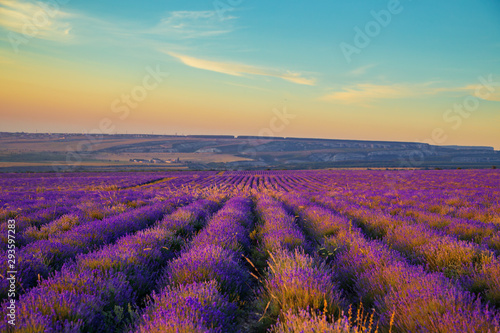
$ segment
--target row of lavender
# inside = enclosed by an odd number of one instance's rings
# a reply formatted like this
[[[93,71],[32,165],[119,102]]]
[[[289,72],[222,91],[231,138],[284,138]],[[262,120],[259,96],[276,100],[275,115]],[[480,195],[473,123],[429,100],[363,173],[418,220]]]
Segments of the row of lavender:
[[[500,259],[486,246],[458,239],[447,234],[441,230],[436,230],[424,223],[418,223],[411,219],[397,218],[379,211],[367,209],[363,207],[341,199],[341,198],[316,197],[316,201],[341,213],[352,219],[370,236],[380,240],[401,253],[413,263],[423,265],[429,272],[440,272],[453,279],[464,288],[480,295],[496,307],[500,307]]]
[[[222,189],[236,188],[245,189],[291,191],[340,191],[347,195],[352,194],[361,198],[370,197],[373,202],[400,202],[415,206],[425,206],[432,211],[483,221],[500,221],[500,204],[497,199],[500,194],[500,172],[496,170],[386,171],[381,170],[371,171],[352,170],[344,171],[318,171],[264,171],[242,172],[181,172],[110,174],[99,173],[50,175],[33,175],[5,174],[0,176],[0,214],[6,203],[11,203],[31,197],[34,199],[52,192],[107,190],[113,189],[117,190],[145,185],[140,190],[157,189],[177,190],[183,188],[196,189],[216,186]]]
[[[152,295],[152,300],[144,310],[134,329],[135,332],[237,332],[241,326],[240,318],[243,301],[248,298],[249,272],[242,264],[241,255],[250,249],[251,245],[249,234],[253,224],[253,218],[251,210],[251,201],[244,198],[236,197],[229,200],[223,208],[212,219],[204,230],[197,234],[183,253],[167,266],[159,283],[160,291]]]
[[[317,331],[328,332],[324,329],[347,330],[353,327],[345,316],[333,323],[325,317],[311,317],[318,310],[339,316],[343,300],[332,277],[331,267],[325,264],[322,258],[314,257],[314,243],[309,241],[295,221],[294,216],[287,212],[281,203],[269,197],[256,198],[256,212],[260,220],[250,234],[253,227],[250,200],[236,197],[228,201],[226,205],[193,240],[184,252],[169,264],[160,280],[160,291],[152,295],[152,301],[144,310],[134,329],[135,332],[240,332],[270,330],[274,332],[298,332],[304,329],[313,328]],[[250,264],[245,267],[242,263],[242,256]],[[258,258],[266,262],[253,264]],[[359,323],[360,328],[367,323]],[[257,280],[250,281],[251,276]]]
[[[348,319],[343,316],[340,311],[346,307],[341,292],[336,284],[331,266],[327,265],[322,258],[312,255],[315,251],[315,239],[307,237],[304,233],[304,229],[297,224],[296,217],[284,207],[283,203],[268,196],[260,196],[257,201],[256,210],[261,222],[257,230],[257,236],[260,252],[267,262],[260,278],[261,286],[254,302],[259,314],[260,318],[256,320],[253,328],[260,332],[266,329],[273,332],[350,332],[362,328],[357,326],[353,328]],[[333,316],[327,319],[327,313]],[[366,332],[370,332],[370,328],[366,327]]]
[[[389,222],[398,225],[402,223],[407,224],[419,224],[427,226],[442,233],[459,239],[477,244],[494,252],[500,255],[500,225],[489,222],[485,222],[450,216],[431,212],[425,209],[412,206],[405,204],[382,204],[378,202],[375,208],[373,202],[365,198],[361,199],[353,197],[347,199],[337,197],[336,200],[339,205],[342,201],[344,206],[358,207],[357,211],[364,211],[364,216],[372,215],[375,216],[381,216]]]
[[[479,221],[465,218],[441,214],[431,211],[425,207],[422,208],[411,205],[399,203],[379,203],[375,208],[372,203],[366,199],[364,200],[355,200],[357,204],[387,213],[394,216],[398,216],[404,218],[409,218],[417,223],[424,223],[435,229],[441,230],[462,240],[471,241],[478,244],[483,244],[496,252],[500,251],[500,225],[495,223]]]
[[[120,238],[115,244],[110,244],[87,254],[81,253],[73,260],[66,262],[60,270],[19,298],[19,316],[17,325],[14,331],[72,332],[89,331],[113,332],[122,329],[136,317],[138,307],[155,286],[155,281],[160,275],[161,270],[175,255],[191,235],[204,226],[206,220],[220,205],[216,202],[205,200],[198,200],[192,204],[178,209],[174,212],[170,213],[180,202],[163,202],[153,207],[148,207],[152,215],[141,218],[146,221],[157,221],[152,227]],[[3,331],[13,330],[8,325],[1,323]],[[115,227],[107,223],[108,229]]]
[[[305,228],[323,247],[321,253],[331,264],[334,269],[334,276],[350,302],[361,302],[375,309],[381,329],[402,332],[430,331],[435,332],[485,332],[498,330],[500,317],[496,311],[489,309],[487,304],[473,294],[466,291],[441,272],[429,272],[422,266],[413,264],[398,252],[391,249],[384,243],[376,240],[367,240],[362,230],[353,225],[349,219],[322,206],[309,202],[302,197],[290,196],[284,199],[300,216]]]
[[[101,201],[117,199],[124,201],[128,196],[130,201],[154,195],[154,191],[148,191],[148,184],[166,182],[171,183],[175,188],[190,180],[208,176],[195,174],[182,174],[174,172],[164,173],[105,174],[101,173],[69,174],[56,175],[52,174],[37,175],[29,174],[14,174],[10,175],[0,174],[0,218],[25,218],[30,213],[32,218],[36,218],[35,211],[71,205],[77,201],[84,202]],[[41,214],[50,213],[41,211]],[[169,193],[167,190],[161,193]]]
[[[128,190],[130,191],[110,192],[75,192],[71,191],[46,193],[32,200],[19,200],[13,205],[4,206],[0,231],[5,231],[7,227],[7,220],[13,218],[16,222],[16,232],[17,246],[21,247],[35,240],[46,238],[52,233],[67,230],[71,227],[88,221],[100,219],[124,212],[132,208],[143,206],[154,199],[155,194],[146,192]],[[2,246],[6,245],[6,232],[1,232]]]
[[[444,170],[436,171],[414,170],[407,171],[401,170],[374,170],[370,171],[354,170],[346,171],[269,171],[213,173],[209,174],[199,173],[193,174],[198,178],[186,179],[183,187],[192,189],[207,188],[211,187],[223,191],[245,190],[299,192],[322,192],[333,191],[341,193],[346,196],[352,196],[371,205],[387,205],[392,206],[401,204],[447,216],[496,224],[500,226],[500,203],[497,199],[500,195],[500,172],[496,170]],[[172,188],[168,182],[158,186],[157,188]]]
[[[181,175],[177,172],[146,172],[123,174],[125,173],[102,173],[95,172],[91,173],[60,173],[30,174],[0,174],[0,192],[6,191],[21,191],[25,192],[28,188],[34,191],[49,191],[53,190],[62,191],[67,191],[90,190],[112,188],[124,188],[131,187],[150,182],[159,179],[170,177],[175,177]]]
[[[349,329],[369,332],[375,324],[362,318],[351,321],[340,313],[360,301],[375,308],[380,327],[399,332],[413,331],[484,332],[498,328],[498,315],[471,294],[461,289],[441,273],[429,273],[421,266],[416,266],[378,241],[367,241],[361,230],[353,226],[348,219],[301,197],[288,196],[283,200],[298,214],[299,220],[278,201],[268,197],[258,197],[256,210],[261,222],[252,233],[257,242],[253,255],[268,253],[266,268],[260,277],[254,275],[261,283],[257,289],[250,281],[250,273],[242,264],[240,256],[253,251],[249,235],[252,225],[250,201],[239,198],[232,199],[189,244],[184,251],[159,274],[159,270],[173,255],[169,252],[147,252],[173,246],[172,232],[189,235],[196,229],[167,227],[172,224],[161,224],[161,243],[153,236],[148,244],[146,235],[157,235],[158,227],[121,240],[116,244],[77,258],[76,262],[64,266],[62,270],[23,297],[20,304],[29,304],[21,311],[38,315],[22,318],[23,325],[34,330],[42,327],[46,331],[103,329],[112,331],[131,321],[132,330],[140,332],[225,332],[248,331],[264,327],[274,332],[290,332],[309,331],[336,332]],[[130,304],[137,304],[151,289],[156,277],[159,291],[154,294],[144,310],[131,310]],[[82,306],[81,297],[91,300],[92,308]],[[315,255],[316,247],[322,247],[322,258]],[[241,318],[250,319],[250,328],[241,322]],[[244,311],[258,313],[259,319],[253,318]],[[252,298],[248,291],[253,287],[255,294]],[[250,310],[244,304],[250,300]]]
[[[143,229],[156,221],[161,215],[172,211],[175,207],[189,202],[193,198],[183,197],[177,197],[164,202],[160,202],[106,218],[102,220],[91,220],[80,224],[50,235],[47,239],[42,239],[29,243],[17,251],[16,255],[18,275],[16,281],[19,294],[35,285],[39,279],[48,277],[50,273],[59,270],[65,262],[74,258],[77,254],[89,252],[101,246],[115,241],[123,235]],[[0,294],[2,298],[6,297],[11,282],[4,279],[0,283]],[[8,262],[5,254],[0,263],[3,271],[8,271],[7,266]],[[49,226],[56,227],[51,222]]]
[[[269,330],[275,332],[319,331],[324,332],[369,331],[378,325],[381,331],[404,332],[410,331],[483,332],[499,330],[498,311],[500,303],[500,262],[498,258],[498,224],[478,213],[480,206],[495,215],[498,187],[493,186],[498,173],[491,171],[462,172],[489,179],[482,190],[451,172],[448,184],[458,183],[454,195],[448,186],[440,190],[436,180],[447,181],[440,171],[429,172],[429,179],[420,180],[422,194],[412,192],[417,185],[407,184],[407,188],[372,188],[382,184],[380,173],[374,172],[302,172],[215,173],[187,173],[183,176],[156,178],[128,189],[83,192],[67,191],[68,196],[40,204],[43,200],[32,200],[27,206],[35,216],[53,202],[64,202],[64,210],[39,222],[19,224],[18,284],[20,322],[25,331],[73,331],[244,332]],[[438,203],[452,207],[474,206],[473,213],[465,219],[449,210],[438,211],[432,207]],[[85,215],[89,203],[104,210],[117,207],[99,216]],[[217,208],[223,196],[236,195],[206,224],[207,219]],[[353,315],[349,311],[361,311],[360,303],[375,310],[371,316]],[[454,200],[463,193],[476,194],[473,199]],[[251,202],[247,195],[253,195],[257,220],[253,219]],[[200,195],[213,198],[216,202],[194,199]],[[37,196],[50,198],[51,191],[40,191]],[[428,198],[426,203],[414,202],[421,198]],[[376,180],[367,184],[368,175]]]

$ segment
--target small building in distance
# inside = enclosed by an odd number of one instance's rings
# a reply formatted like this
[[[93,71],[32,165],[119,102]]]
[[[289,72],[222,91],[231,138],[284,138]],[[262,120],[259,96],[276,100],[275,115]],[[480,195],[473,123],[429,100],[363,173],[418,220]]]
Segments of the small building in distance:
[[[177,158],[173,160],[169,160],[170,163],[172,163],[176,164],[181,163],[180,159],[178,156]]]
[[[128,160],[131,162],[138,163],[140,163],[157,164],[176,163],[181,163],[179,158],[174,159],[176,160],[170,160],[172,159],[164,160],[159,158],[143,159],[136,158]]]
[[[222,151],[220,149],[216,148],[202,148],[197,150],[196,149],[195,153],[222,153]]]

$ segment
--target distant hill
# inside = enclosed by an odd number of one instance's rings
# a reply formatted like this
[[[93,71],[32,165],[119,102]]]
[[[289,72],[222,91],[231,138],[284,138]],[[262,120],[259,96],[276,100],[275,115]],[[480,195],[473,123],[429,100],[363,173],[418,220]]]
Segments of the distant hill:
[[[423,143],[405,142],[346,140],[242,136],[212,136],[206,135],[186,136],[138,135],[129,134],[103,135],[21,133],[10,133],[2,132],[0,136],[0,171],[6,172],[41,171],[161,170],[214,169],[218,170],[237,169],[263,169],[352,168],[356,167],[367,168],[479,168],[500,166],[500,153],[491,147],[477,146],[435,146]]]

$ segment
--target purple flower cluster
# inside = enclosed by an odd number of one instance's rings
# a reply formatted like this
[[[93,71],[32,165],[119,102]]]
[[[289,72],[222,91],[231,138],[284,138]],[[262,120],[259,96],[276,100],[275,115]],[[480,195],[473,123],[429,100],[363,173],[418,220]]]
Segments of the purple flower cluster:
[[[172,245],[180,240],[176,236],[178,229],[166,229],[160,221],[157,226],[123,237],[115,244],[108,245],[97,251],[78,255],[75,262],[65,265],[62,270],[30,291],[21,298],[22,309],[38,318],[44,322],[44,328],[54,329],[68,321],[75,331],[77,326],[83,330],[90,330],[99,326],[99,321],[104,321],[111,316],[111,324],[119,326],[124,319],[123,312],[124,307],[134,303],[136,299],[141,299],[151,291],[155,280],[164,264],[173,257]],[[200,200],[192,204],[179,209],[174,213],[167,216],[180,222],[183,217],[192,222],[198,219],[205,219],[218,205],[208,200]],[[52,303],[44,303],[44,298],[48,298],[57,303],[57,291],[61,292],[60,304],[65,306],[56,309],[52,312],[48,322],[46,314],[50,312],[47,306]],[[25,317],[18,318],[20,325],[26,329],[33,329],[40,324]],[[123,290],[123,295],[116,294],[119,290]],[[104,331],[114,331],[111,326]],[[116,279],[120,284],[112,284]],[[115,299],[120,295],[119,302]],[[82,298],[89,299],[82,302]],[[95,287],[90,288],[93,283]]]
[[[62,233],[68,231],[74,227],[84,223],[84,218],[80,214],[76,213],[69,213],[71,214],[66,214],[44,225],[39,228],[33,226],[25,230],[23,237],[26,243],[30,243],[39,240],[44,239],[48,239],[50,235],[54,235]]]
[[[209,216],[219,208],[219,203],[211,200],[202,199],[197,201],[182,209],[180,209],[169,215],[166,215],[160,223],[161,228],[164,228],[172,231],[181,236],[187,236],[191,235],[202,228]]]
[[[262,223],[258,226],[258,234],[260,235],[260,239],[265,250],[272,251],[282,248],[292,250],[300,246],[308,248],[304,235],[295,221],[295,217],[289,214],[281,202],[268,196],[260,196],[257,201],[256,210]]]
[[[234,251],[247,250],[251,247],[251,241],[248,235],[249,229],[253,223],[253,217],[251,211],[251,200],[239,198],[236,197],[228,201],[222,210],[221,209],[210,222],[205,229],[200,232],[193,240],[191,245],[193,248],[198,247],[202,247],[210,244]]]
[[[142,317],[137,326],[137,332],[234,332],[236,311],[238,307],[232,303],[245,295],[246,287],[249,283],[249,273],[243,266],[240,258],[241,254],[240,249],[251,243],[248,234],[253,224],[251,200],[243,198],[236,197],[229,200],[218,213],[214,215],[208,224],[192,241],[187,251],[183,253],[169,264],[165,272],[165,276],[160,279],[159,286],[161,290],[159,296],[146,308]],[[210,302],[206,298],[215,300]]]
[[[51,270],[57,270],[68,260],[80,253],[86,253],[100,246],[114,242],[123,235],[143,229],[161,218],[166,213],[170,213],[175,207],[188,202],[189,198],[175,198],[165,202],[161,202],[102,220],[93,221],[76,227],[65,233],[59,234],[47,240],[36,241],[27,245],[18,252],[18,281],[20,285],[20,290],[26,290],[36,285],[40,276],[46,278]],[[0,294],[5,298],[8,290],[8,284],[6,280],[2,280],[0,286]],[[2,260],[0,265],[6,265],[8,260]]]
[[[248,279],[248,272],[240,264],[238,253],[232,250],[208,243],[207,245],[193,248],[171,263],[168,267],[168,281],[175,285],[214,280],[218,281],[221,291],[235,298],[243,292]]]
[[[374,200],[372,196],[361,200],[357,198],[350,201],[364,207],[368,207],[372,213],[376,211],[378,216],[383,212],[402,218],[408,223],[421,224],[425,225],[461,240],[470,241],[478,244],[482,244],[497,252],[500,250],[500,237],[498,231],[498,227],[493,223],[484,221],[480,221],[447,215],[442,215],[436,212],[428,211],[431,210],[436,211],[436,209],[442,207],[437,205],[421,207],[416,207],[414,202],[405,200],[406,204],[401,203],[403,199],[399,198],[400,201],[390,200],[379,202],[374,208]]]
[[[125,276],[121,273],[110,273],[97,270],[88,270],[80,271],[71,266],[64,268],[53,276],[43,282],[28,293],[21,296],[18,302],[16,326],[12,327],[4,320],[0,322],[0,332],[54,332],[107,331],[112,331],[112,328],[106,326],[113,324],[105,322],[105,313],[113,311],[118,308],[126,308],[128,304],[135,301],[135,296]]]
[[[391,317],[394,316],[394,328],[403,332],[436,331],[456,332],[487,331],[485,328],[493,329],[498,326],[499,316],[491,311],[475,297],[459,288],[441,273],[427,273],[423,267],[410,265],[396,252],[388,249],[385,245],[377,241],[366,241],[360,229],[350,226],[346,223],[338,233],[325,239],[325,246],[333,256],[333,262],[343,289],[354,290],[359,300],[366,304],[375,308],[380,315],[380,324],[387,329],[391,326]],[[466,330],[460,330],[465,326],[460,326],[456,330],[450,319],[459,318],[469,325]],[[338,217],[332,212],[331,221],[338,222]],[[327,223],[325,214],[322,223]]]
[[[326,265],[323,261],[312,257],[304,253],[302,249],[297,249],[292,252],[285,249],[279,249],[271,254],[271,258],[268,262],[269,267],[268,276],[264,284],[264,292],[270,304],[269,309],[270,316],[278,316],[282,311],[308,309],[312,311],[323,311],[331,313],[339,313],[343,305],[342,297],[339,289],[332,279],[333,274],[330,267]]]
[[[305,196],[291,195],[284,196],[284,201],[293,209],[297,212],[305,229],[317,242],[321,243],[323,237],[336,234],[336,233],[349,223],[346,217],[338,215],[332,215],[330,211],[318,205],[312,204]]]
[[[307,242],[300,228],[295,222],[295,216],[288,213],[283,203],[270,197],[260,196],[257,200],[257,210],[261,223],[258,229],[260,238],[264,247],[268,252],[270,257],[268,261],[267,278],[264,280],[259,302],[264,308],[263,318],[270,323],[278,318],[278,326],[285,330],[294,326],[293,315],[305,311],[315,313],[319,311],[334,313],[339,313],[343,304],[341,293],[333,278],[334,274],[321,258],[314,258],[304,252],[304,248],[309,252],[312,247]],[[317,330],[322,326],[316,325]],[[288,316],[291,312],[292,317]]]
[[[135,332],[140,333],[166,333],[170,332],[189,333],[212,333],[237,332],[236,321],[236,314],[239,308],[233,303],[228,301],[227,297],[220,293],[217,283],[213,280],[205,282],[194,283],[172,287],[169,286],[164,289],[161,294],[154,294],[152,298],[151,306],[146,309],[141,319],[141,324],[137,326]]]
[[[462,240],[471,241],[480,244],[487,238],[497,234],[497,227],[492,223],[483,222],[450,216],[446,216],[409,206],[405,206],[398,210],[398,215],[411,217],[415,223],[423,223],[437,229],[440,229],[447,234],[452,235]]]
[[[173,254],[171,250],[172,244],[179,240],[174,239],[174,233],[166,229],[158,227],[154,227],[122,238],[115,244],[108,245],[97,251],[86,254],[81,254],[76,257],[76,263],[77,269],[81,271],[92,270],[98,270],[104,272],[121,272],[125,274],[134,290],[140,298],[146,295],[149,290],[153,287],[154,280],[164,262],[172,258]]]
[[[24,234],[25,230],[32,228],[37,228],[69,212],[68,208],[58,206],[43,208],[34,210],[26,214],[22,214],[23,210],[20,210],[8,218],[16,218],[16,226],[20,247],[29,241],[25,239]],[[0,242],[2,249],[6,249],[7,239],[7,222],[3,218],[0,227]],[[55,204],[52,200],[49,204]]]
[[[20,192],[31,199],[27,200],[20,198],[11,198],[0,195],[0,216],[1,220],[0,231],[7,231],[6,218],[16,218],[17,247],[21,247],[34,240],[47,238],[47,224],[54,222],[65,214],[78,215],[80,222],[101,219],[126,211],[129,207],[138,207],[145,204],[150,196],[146,192],[122,190],[118,196],[116,191],[91,191],[87,192],[79,191],[70,191],[65,186],[65,191],[37,191],[32,195]],[[0,240],[6,240],[7,232],[0,232]],[[4,249],[7,242],[0,242]]]
[[[173,284],[186,284],[207,281],[214,279],[218,282],[222,290],[233,297],[237,297],[243,290],[248,278],[248,272],[240,264],[241,249],[250,246],[249,229],[252,225],[251,201],[247,199],[234,198],[229,200],[221,210],[212,218],[208,224],[192,241],[188,250],[170,264],[167,271],[168,281]]]
[[[459,240],[423,224],[417,224],[382,213],[346,203],[341,200],[323,197],[316,200],[355,219],[369,235],[377,235],[390,247],[402,253],[414,263],[425,265],[426,269],[432,272],[442,272],[447,276],[453,278],[461,278],[469,281],[463,285],[472,291],[484,294],[486,298],[496,304],[500,303],[500,288],[495,274],[500,271],[500,261],[490,250],[473,243]]]

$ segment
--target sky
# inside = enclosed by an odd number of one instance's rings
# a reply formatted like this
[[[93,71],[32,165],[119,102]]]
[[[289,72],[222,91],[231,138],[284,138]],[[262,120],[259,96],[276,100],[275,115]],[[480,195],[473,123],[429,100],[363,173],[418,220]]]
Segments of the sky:
[[[424,142],[441,145],[476,145],[500,147],[500,1],[496,0],[370,0],[265,1],[261,0],[146,0],[142,1],[52,0],[0,0],[0,131],[97,133],[214,134]]]

